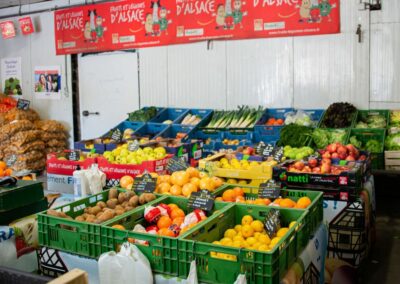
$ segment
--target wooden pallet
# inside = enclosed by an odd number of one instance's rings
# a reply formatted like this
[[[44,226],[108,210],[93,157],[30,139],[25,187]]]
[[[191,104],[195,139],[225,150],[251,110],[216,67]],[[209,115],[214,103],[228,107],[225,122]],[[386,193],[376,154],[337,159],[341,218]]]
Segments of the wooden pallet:
[[[385,151],[385,169],[388,170],[400,170],[400,151]]]

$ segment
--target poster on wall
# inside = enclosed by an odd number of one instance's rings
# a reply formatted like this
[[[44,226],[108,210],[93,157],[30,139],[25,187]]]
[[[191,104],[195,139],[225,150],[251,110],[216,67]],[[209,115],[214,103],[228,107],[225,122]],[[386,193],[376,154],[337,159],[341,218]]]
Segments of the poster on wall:
[[[175,6],[174,1],[160,0],[156,1],[145,0],[141,1],[127,1],[84,6],[55,12],[56,54],[61,54],[128,49],[149,46],[167,45],[172,41],[174,28],[173,15],[175,15]]]
[[[54,11],[56,55],[88,52],[94,52],[188,43],[199,41],[219,39],[243,39],[328,34],[340,32],[340,0],[193,0],[128,0],[115,2],[89,5]]]
[[[38,66],[34,68],[34,88],[35,98],[40,99],[59,100],[61,97],[61,77],[60,66]]]
[[[32,19],[29,15],[28,17],[24,17],[19,19],[20,28],[23,35],[28,35],[32,33],[34,33],[34,26],[32,20]]]
[[[2,35],[3,39],[9,39],[15,37],[16,35],[15,27],[13,21],[3,21],[5,22],[0,22],[0,28]]]
[[[22,98],[22,81],[21,62],[21,58],[2,58],[1,61],[1,84],[3,88],[2,92],[9,96],[13,96],[16,98]]]

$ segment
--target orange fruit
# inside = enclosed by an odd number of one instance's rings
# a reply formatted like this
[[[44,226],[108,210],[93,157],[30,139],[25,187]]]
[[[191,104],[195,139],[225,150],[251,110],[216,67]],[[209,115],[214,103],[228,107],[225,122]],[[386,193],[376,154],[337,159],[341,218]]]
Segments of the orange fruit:
[[[269,199],[263,199],[265,205],[269,205],[271,202],[271,200]]]
[[[311,202],[310,198],[306,197],[301,197],[297,202],[297,208],[305,209],[306,208],[311,204]]]
[[[5,170],[4,175],[7,176],[11,176],[13,172],[12,169],[9,168]]]
[[[198,188],[200,184],[200,178],[196,177],[192,177],[190,180],[190,184],[191,183],[197,187]]]
[[[280,205],[280,202],[284,199],[280,198],[276,198],[278,199],[275,199],[273,203],[278,204],[276,205]]]
[[[31,180],[33,179],[29,176],[25,176],[21,179],[24,180]]]
[[[0,169],[5,170],[7,168],[7,164],[3,161],[0,161]]]
[[[205,172],[199,172],[199,178],[201,179],[205,177],[208,177],[208,174]]]
[[[120,186],[125,189],[132,189],[132,186],[134,181],[133,177],[127,175],[123,176],[120,180]]]
[[[215,189],[215,185],[212,179],[208,177],[204,177],[202,178],[201,178],[199,187],[200,189],[204,189],[209,191],[213,191]]]
[[[159,184],[158,188],[158,192],[163,193],[165,193],[170,192],[171,188],[171,185],[169,183],[165,182],[164,182],[160,184]]]
[[[4,170],[0,168],[0,177],[3,177],[5,175],[5,171]]]
[[[218,197],[214,199],[216,200],[214,201],[223,201],[222,197]]]
[[[293,208],[296,204],[295,202],[288,198],[286,198],[281,201],[280,202],[280,207],[287,208]]]
[[[172,212],[174,209],[179,209],[179,208],[176,204],[172,203],[168,204],[168,205],[170,208]]]
[[[244,192],[243,188],[237,187],[236,187],[232,190],[235,192],[236,196],[244,196]]]
[[[162,176],[158,176],[157,182],[160,183],[165,183],[163,182],[169,183],[170,181],[170,175],[160,175]]]
[[[127,229],[123,226],[119,224],[115,224],[117,225],[113,225],[112,228],[118,229],[121,230],[125,230]]]
[[[223,193],[222,198],[225,201],[230,202],[234,202],[236,199],[236,195],[234,191],[235,190],[229,189],[227,190]]]
[[[158,235],[170,237],[175,237],[175,235],[172,231],[167,228],[161,228],[160,230],[159,228]]]
[[[183,210],[179,208],[172,210],[170,215],[171,219],[174,219],[178,217],[185,217],[185,214]]]
[[[184,217],[177,217],[173,219],[172,224],[177,224],[175,225],[179,226],[183,223],[184,219]]]
[[[166,216],[161,216],[157,223],[157,225],[159,229],[164,228],[168,228],[172,223],[172,221],[170,217]]]
[[[170,189],[171,194],[176,196],[181,195],[182,195],[182,190],[181,186],[177,185],[173,185]]]
[[[221,179],[218,177],[213,177],[211,178],[214,183],[215,188],[216,188],[220,187],[223,183]]]
[[[189,183],[185,184],[182,188],[182,193],[185,197],[189,197],[190,196],[192,192],[197,192],[197,187],[191,183]]]
[[[254,203],[254,204],[259,205],[265,205],[265,203],[263,199],[259,199],[259,198],[255,200]]]
[[[237,196],[235,201],[241,203],[245,203],[246,201],[244,197],[242,196]]]
[[[187,172],[183,171],[176,171],[178,172],[174,172],[171,176],[171,182],[175,185],[183,186],[185,184],[189,182],[190,176]]]
[[[188,173],[192,179],[194,177],[199,177],[199,170],[197,170],[197,169],[193,167],[190,167],[186,169],[186,173]]]

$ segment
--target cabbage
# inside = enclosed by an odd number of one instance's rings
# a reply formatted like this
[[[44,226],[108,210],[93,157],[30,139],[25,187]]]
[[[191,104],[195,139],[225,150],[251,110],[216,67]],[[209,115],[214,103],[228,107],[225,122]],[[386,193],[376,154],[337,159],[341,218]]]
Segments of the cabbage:
[[[387,150],[400,150],[400,133],[395,133],[397,134],[394,134],[387,136],[385,144],[385,146]]]

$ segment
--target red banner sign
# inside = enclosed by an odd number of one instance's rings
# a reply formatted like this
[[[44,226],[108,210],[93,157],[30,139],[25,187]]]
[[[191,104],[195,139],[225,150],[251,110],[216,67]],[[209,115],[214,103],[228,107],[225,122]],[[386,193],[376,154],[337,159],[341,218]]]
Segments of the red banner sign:
[[[25,18],[21,18],[17,21],[19,21],[21,31],[23,35],[28,35],[32,33],[34,33],[34,28],[31,17],[23,17]]]
[[[184,43],[204,40],[258,38],[309,35],[340,33],[340,17],[339,0],[188,0],[127,0],[118,2],[84,6],[76,8],[55,11],[55,26],[56,50],[58,55],[76,53],[126,49]]]
[[[5,22],[0,22],[0,27],[3,39],[8,39],[16,36],[16,34],[14,25],[13,21],[3,21]]]

